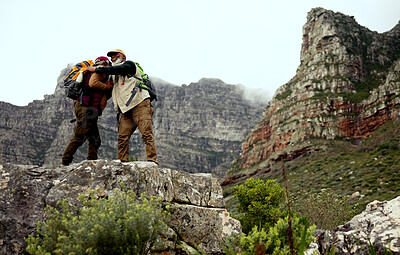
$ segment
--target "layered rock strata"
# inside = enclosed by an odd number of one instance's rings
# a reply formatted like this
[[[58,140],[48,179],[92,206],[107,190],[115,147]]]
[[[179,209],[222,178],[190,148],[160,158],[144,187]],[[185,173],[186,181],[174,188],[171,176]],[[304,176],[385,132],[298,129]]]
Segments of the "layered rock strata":
[[[362,139],[370,135],[380,126],[388,121],[398,118],[400,110],[400,23],[388,32],[380,34],[359,25],[353,17],[320,8],[314,8],[308,13],[307,22],[303,27],[303,40],[300,59],[301,63],[297,70],[296,74],[289,82],[278,89],[273,98],[268,104],[261,121],[252,130],[243,143],[241,153],[227,174],[228,181],[243,176],[249,176],[260,171],[266,171],[274,160],[283,159],[290,160],[312,149],[312,139],[347,139],[351,140]]]
[[[167,168],[158,168],[155,163],[143,162],[122,163],[118,161],[98,160],[94,161],[85,161],[65,167],[52,168],[22,165],[5,164],[0,166],[0,173],[2,177],[0,183],[0,254],[23,254],[26,244],[23,238],[35,232],[36,222],[45,220],[45,205],[56,206],[57,201],[67,198],[70,205],[79,205],[78,198],[80,194],[88,195],[92,189],[100,197],[112,196],[115,188],[119,188],[122,181],[126,188],[134,191],[138,197],[143,193],[161,198],[164,203],[169,205],[171,218],[168,224],[170,228],[169,234],[164,237],[166,246],[156,252],[168,252],[172,254],[179,252],[184,254],[189,253],[191,246],[197,247],[209,254],[219,254],[223,252],[224,239],[235,233],[241,233],[240,223],[229,216],[223,200],[222,191],[217,179],[213,178],[210,174],[192,174]]]

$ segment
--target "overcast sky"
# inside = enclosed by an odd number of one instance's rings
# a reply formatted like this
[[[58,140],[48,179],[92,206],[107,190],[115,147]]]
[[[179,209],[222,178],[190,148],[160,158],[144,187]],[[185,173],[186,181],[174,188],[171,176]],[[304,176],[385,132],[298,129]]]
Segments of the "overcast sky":
[[[126,53],[128,59],[139,62],[148,74],[177,85],[189,84],[203,78],[218,78],[229,84],[240,84],[259,93],[264,93],[266,98],[271,98],[278,87],[286,83],[293,77],[300,62],[300,52],[302,40],[302,28],[306,21],[307,14],[313,7],[320,7],[353,16],[359,24],[379,33],[385,32],[393,28],[400,21],[400,0],[281,0],[277,1],[263,0],[192,0],[128,0],[124,1],[58,0],[0,0],[0,53],[2,60],[0,64],[1,86],[0,100],[21,106],[33,101],[43,99],[45,94],[53,94],[55,89],[60,71],[70,63],[74,63],[104,55],[111,49],[120,48]]]

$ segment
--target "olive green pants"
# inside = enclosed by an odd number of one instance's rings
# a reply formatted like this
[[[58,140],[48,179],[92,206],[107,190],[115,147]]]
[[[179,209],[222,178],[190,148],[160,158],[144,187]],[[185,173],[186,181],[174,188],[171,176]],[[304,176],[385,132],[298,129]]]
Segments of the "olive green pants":
[[[157,156],[156,148],[153,133],[152,121],[152,117],[154,112],[154,108],[151,104],[149,99],[146,99],[134,108],[127,112],[122,114],[119,121],[118,136],[118,158],[123,162],[129,161],[129,142],[130,138],[134,131],[138,128],[141,134],[144,143],[146,147],[146,153],[148,161],[156,162]]]
[[[73,159],[75,153],[79,147],[83,145],[86,140],[88,140],[88,145],[87,160],[96,160],[98,157],[98,152],[101,142],[98,126],[97,124],[98,120],[98,111],[90,107],[83,106],[77,101],[74,108],[74,113],[76,117],[76,124],[74,130],[74,134],[66,148],[63,155],[62,160],[62,165],[67,165],[71,163]]]

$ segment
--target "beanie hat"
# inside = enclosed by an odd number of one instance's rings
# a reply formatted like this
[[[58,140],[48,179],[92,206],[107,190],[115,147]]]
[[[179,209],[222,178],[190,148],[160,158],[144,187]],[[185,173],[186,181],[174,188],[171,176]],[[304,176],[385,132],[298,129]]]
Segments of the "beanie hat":
[[[108,58],[104,56],[99,56],[101,57],[96,58],[95,63],[102,61],[106,61],[104,60],[109,61],[109,59]]]

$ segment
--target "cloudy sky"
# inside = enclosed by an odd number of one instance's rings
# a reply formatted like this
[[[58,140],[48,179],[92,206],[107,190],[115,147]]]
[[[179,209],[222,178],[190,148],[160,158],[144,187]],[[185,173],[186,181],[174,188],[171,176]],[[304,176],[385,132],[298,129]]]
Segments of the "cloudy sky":
[[[0,100],[21,106],[54,92],[60,71],[70,63],[74,63],[104,55],[109,49],[119,48],[125,51],[128,59],[138,61],[148,74],[177,85],[189,84],[203,78],[218,78],[229,84],[240,84],[269,98],[273,95],[276,89],[290,80],[294,75],[299,63],[302,34],[302,28],[306,21],[307,14],[313,7],[320,7],[353,16],[359,24],[379,33],[385,32],[393,28],[400,21],[400,0],[282,0],[278,1],[264,0],[142,0],[86,1],[64,0],[0,0],[0,52],[2,60],[0,64],[1,86]]]

